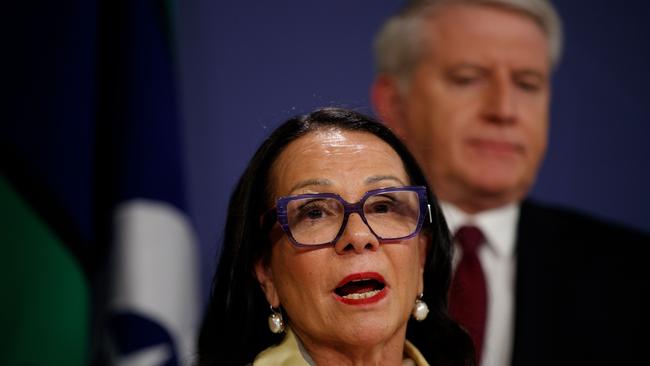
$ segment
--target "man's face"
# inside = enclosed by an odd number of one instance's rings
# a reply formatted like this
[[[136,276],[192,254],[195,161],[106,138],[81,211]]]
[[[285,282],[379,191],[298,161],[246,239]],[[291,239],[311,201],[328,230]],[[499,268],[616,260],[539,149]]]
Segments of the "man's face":
[[[457,5],[444,8],[425,24],[428,51],[413,72],[409,86],[401,99],[401,125],[398,129],[424,169],[440,197],[469,212],[475,212],[520,200],[526,194],[533,182],[546,148],[548,127],[550,59],[548,41],[542,30],[531,18],[516,12],[493,7],[474,5]]]

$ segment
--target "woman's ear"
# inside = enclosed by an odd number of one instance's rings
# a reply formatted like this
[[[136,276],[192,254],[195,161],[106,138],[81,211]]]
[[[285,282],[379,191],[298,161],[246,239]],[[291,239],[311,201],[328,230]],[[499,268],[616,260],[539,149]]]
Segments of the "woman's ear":
[[[280,306],[280,302],[279,297],[277,293],[273,279],[273,275],[270,266],[266,265],[263,259],[259,259],[255,264],[255,274],[257,279],[261,286],[267,300],[272,307],[277,308]]]

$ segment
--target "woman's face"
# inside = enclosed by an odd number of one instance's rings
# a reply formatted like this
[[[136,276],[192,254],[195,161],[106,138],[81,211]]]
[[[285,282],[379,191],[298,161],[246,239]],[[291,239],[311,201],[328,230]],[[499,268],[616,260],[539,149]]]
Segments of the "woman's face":
[[[423,290],[423,272],[427,240],[422,233],[411,239],[381,244],[357,214],[351,214],[344,232],[334,246],[314,249],[295,248],[277,223],[269,236],[273,244],[270,261],[266,267],[261,261],[256,265],[256,273],[270,304],[275,307],[281,306],[288,316],[290,325],[306,345],[327,345],[338,348],[348,346],[373,346],[397,337],[403,339],[410,314],[417,296]],[[271,169],[271,198],[274,202],[278,197],[308,193],[336,193],[349,203],[357,202],[368,190],[409,185],[410,181],[399,156],[388,144],[370,133],[344,131],[337,129],[326,129],[309,133],[293,142],[281,153]]]

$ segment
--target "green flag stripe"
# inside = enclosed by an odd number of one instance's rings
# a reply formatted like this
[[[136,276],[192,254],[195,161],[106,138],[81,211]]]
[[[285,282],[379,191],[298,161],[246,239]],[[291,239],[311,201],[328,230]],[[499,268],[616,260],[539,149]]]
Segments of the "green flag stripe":
[[[14,191],[4,176],[0,176],[0,290],[3,298],[0,304],[0,323],[4,327],[0,333],[0,365],[86,365],[88,356],[89,296],[87,282],[80,267],[68,250],[47,226]]]

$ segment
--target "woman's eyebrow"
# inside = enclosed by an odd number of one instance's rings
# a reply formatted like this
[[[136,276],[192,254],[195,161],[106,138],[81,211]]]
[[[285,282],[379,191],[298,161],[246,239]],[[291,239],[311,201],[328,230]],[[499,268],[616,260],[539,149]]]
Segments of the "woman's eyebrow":
[[[290,193],[298,190],[305,187],[312,186],[330,186],[333,184],[331,180],[327,179],[319,178],[309,179],[301,181],[296,184],[290,189]],[[386,181],[393,181],[401,185],[407,185],[401,179],[395,176],[391,175],[377,175],[366,178],[365,183],[370,184]]]
[[[406,185],[406,183],[404,182],[399,178],[395,176],[391,175],[379,175],[375,176],[372,176],[365,179],[366,184],[370,184],[384,181],[389,180],[394,181],[400,184],[401,185]]]
[[[308,180],[301,181],[299,182],[290,189],[290,192],[295,192],[295,191],[308,186],[328,186],[333,185],[331,181],[327,179],[306,179]]]

